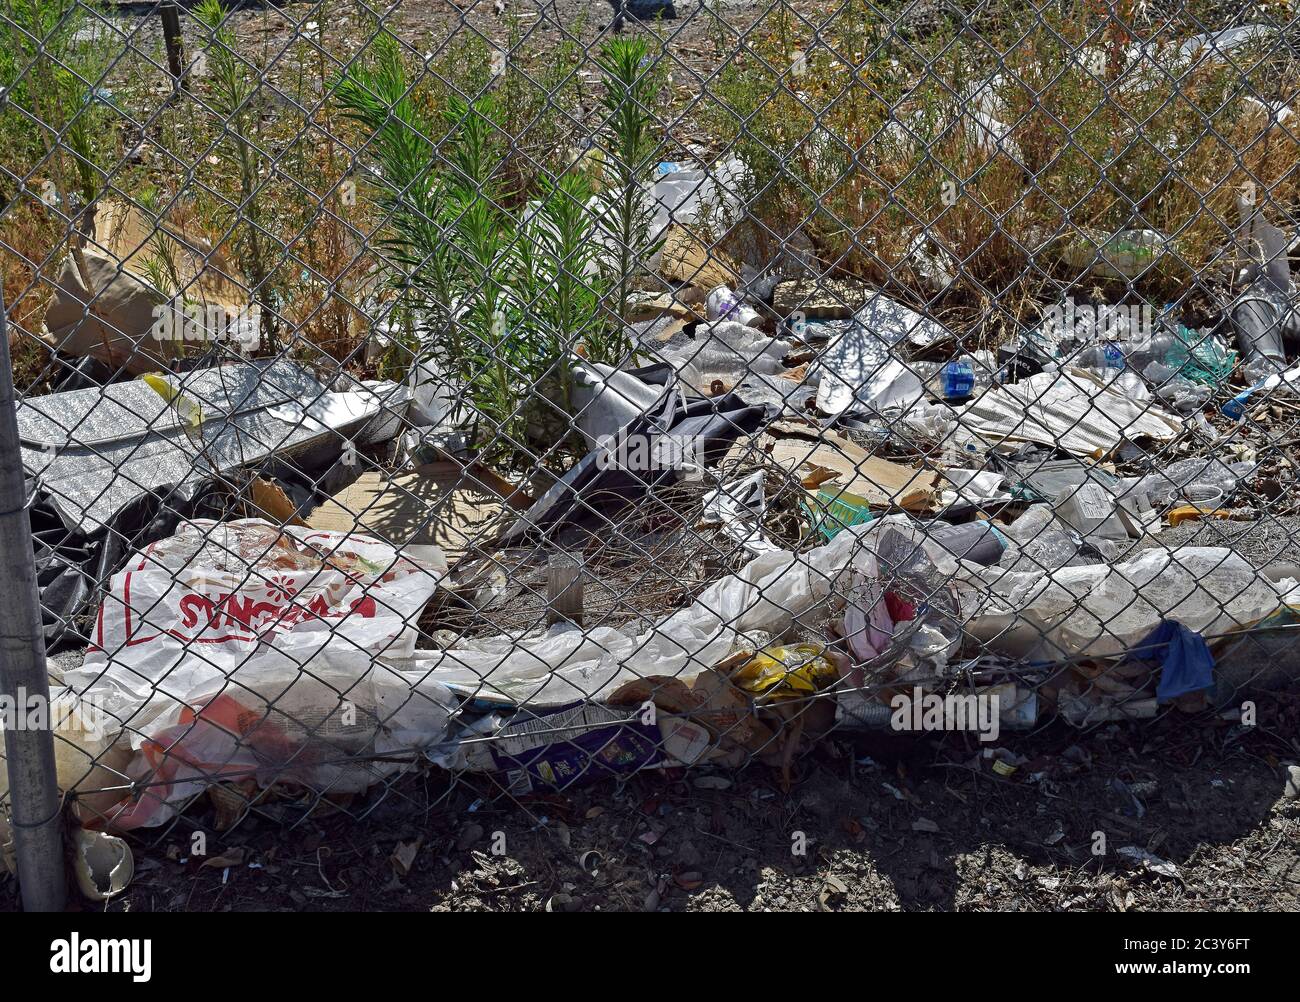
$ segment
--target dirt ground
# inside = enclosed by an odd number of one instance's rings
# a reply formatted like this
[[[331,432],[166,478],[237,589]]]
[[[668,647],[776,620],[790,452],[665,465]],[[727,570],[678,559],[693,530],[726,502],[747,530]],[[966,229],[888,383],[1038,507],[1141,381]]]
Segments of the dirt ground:
[[[1003,736],[1002,743],[1027,761],[1008,777],[994,773],[973,740],[837,733],[802,762],[792,791],[783,794],[776,774],[758,765],[737,774],[670,771],[515,802],[474,779],[451,783],[441,771],[406,777],[338,810],[256,812],[224,835],[212,831],[214,812],[206,800],[152,843],[136,844],[136,880],[108,911],[478,911],[1153,910],[1300,910],[1300,802],[1287,796],[1285,760],[1299,758],[1300,695],[1282,693],[1261,700],[1258,726],[1249,729],[1206,715],[1115,726],[1082,734],[1060,724],[1031,736]],[[17,908],[14,880],[0,877],[0,910]],[[204,858],[189,852],[197,830],[209,838]],[[1130,857],[1143,848],[1152,854],[1144,864]]]

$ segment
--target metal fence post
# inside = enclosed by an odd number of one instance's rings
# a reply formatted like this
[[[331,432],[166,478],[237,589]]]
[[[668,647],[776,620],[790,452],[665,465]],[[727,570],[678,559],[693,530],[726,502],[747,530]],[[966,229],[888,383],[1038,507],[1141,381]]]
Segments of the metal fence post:
[[[183,38],[179,20],[178,6],[173,2],[168,0],[160,5],[160,10],[165,46],[170,74],[181,88],[188,89],[188,74],[185,68]]]
[[[28,911],[61,911],[66,900],[60,801],[55,763],[46,661],[30,523],[20,454],[5,307],[0,299],[0,570],[5,584],[0,590],[0,696],[21,715],[27,707],[44,703],[46,727],[34,728],[19,726],[4,728],[14,842],[23,907]]]

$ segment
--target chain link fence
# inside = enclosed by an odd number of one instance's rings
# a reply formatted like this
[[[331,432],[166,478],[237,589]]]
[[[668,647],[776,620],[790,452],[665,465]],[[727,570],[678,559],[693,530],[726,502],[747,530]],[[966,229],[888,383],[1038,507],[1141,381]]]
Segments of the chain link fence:
[[[227,831],[252,814],[289,826],[328,811],[362,817],[422,772],[440,789],[519,799],[671,769],[704,778],[751,766],[796,786],[803,760],[872,731],[950,732],[1001,777],[1015,776],[1030,736],[1220,714],[1249,728],[1294,678],[1292,633],[1300,597],[1294,460],[1300,399],[1288,358],[1300,329],[1289,259],[1300,238],[1295,12],[1285,4],[1085,2],[599,3],[530,0],[198,5],[5,0],[0,20],[0,253],[19,442],[39,585],[62,813],[88,832],[113,831],[152,845],[176,828]]]

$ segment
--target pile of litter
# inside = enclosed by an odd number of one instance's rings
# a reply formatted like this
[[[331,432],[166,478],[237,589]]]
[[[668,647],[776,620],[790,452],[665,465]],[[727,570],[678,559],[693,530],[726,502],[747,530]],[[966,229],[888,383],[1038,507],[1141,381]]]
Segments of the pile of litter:
[[[934,316],[844,276],[807,275],[791,262],[737,261],[687,231],[708,200],[734,211],[723,184],[690,167],[660,179],[661,284],[634,303],[638,358],[622,370],[572,357],[574,428],[585,454],[551,483],[527,483],[465,452],[429,368],[414,370],[409,386],[341,377],[328,385],[294,362],[251,360],[24,399],[18,411],[24,464],[37,492],[33,520],[50,646],[86,646],[85,663],[55,679],[64,720],[60,780],[87,826],[122,831],[163,824],[206,791],[223,811],[300,789],[346,798],[419,764],[483,774],[513,793],[552,790],[647,769],[768,764],[782,771],[834,728],[897,728],[900,707],[940,698],[940,729],[960,710],[982,738],[1059,719],[1076,726],[1225,707],[1243,687],[1285,684],[1291,661],[1247,653],[1242,638],[1284,638],[1300,613],[1300,567],[1256,564],[1228,546],[1161,546],[1160,531],[1191,520],[1255,520],[1295,467],[1258,448],[1272,406],[1300,384],[1281,347],[1295,310],[1282,236],[1215,329],[1188,329],[1173,312],[1110,304],[1044,303],[1044,323],[996,350],[972,349]]]

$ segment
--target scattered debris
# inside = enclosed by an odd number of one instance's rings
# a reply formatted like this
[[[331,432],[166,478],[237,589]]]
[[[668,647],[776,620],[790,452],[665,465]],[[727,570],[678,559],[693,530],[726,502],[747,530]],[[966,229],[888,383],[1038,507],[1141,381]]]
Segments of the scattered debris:
[[[137,207],[112,198],[96,203],[94,233],[67,256],[45,315],[43,338],[52,349],[74,357],[88,356],[133,375],[168,368],[180,357],[187,342],[223,340],[255,347],[260,334],[258,314],[249,308],[247,280],[235,269],[226,251],[217,249],[196,231],[149,221]],[[177,289],[159,290],[150,279],[152,262],[168,260],[171,280],[179,285]],[[160,315],[176,323],[159,325]]]
[[[1163,859],[1142,848],[1134,846],[1125,846],[1117,850],[1118,854],[1143,869],[1161,876],[1173,879],[1178,879],[1180,875],[1179,868],[1173,863]]]
[[[100,831],[78,829],[73,836],[73,867],[79,889],[88,900],[98,902],[107,901],[125,891],[134,875],[134,857],[131,849],[123,839]]]

